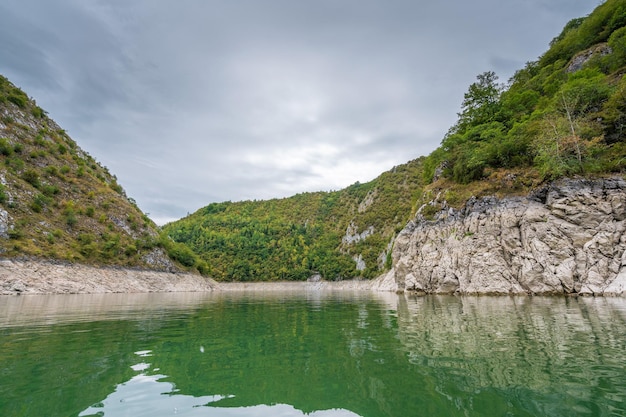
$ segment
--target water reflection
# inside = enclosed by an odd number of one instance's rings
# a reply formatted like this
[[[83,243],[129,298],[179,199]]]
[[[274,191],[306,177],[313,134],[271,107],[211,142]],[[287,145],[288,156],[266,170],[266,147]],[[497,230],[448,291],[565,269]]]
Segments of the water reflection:
[[[413,297],[393,294],[305,293],[282,294],[160,294],[88,296],[0,297],[0,416],[126,416],[156,415],[317,416],[515,416],[626,415],[623,399],[626,393],[626,298],[463,297]]]
[[[160,381],[167,376],[160,374],[149,374],[150,363],[141,362],[131,366],[134,371],[141,371],[138,375],[133,376],[130,380],[117,386],[114,392],[101,402],[91,406],[80,413],[78,417],[105,416],[112,416],[155,417],[168,415],[209,417],[213,416],[254,417],[297,417],[301,416],[320,417],[361,417],[347,410],[338,409],[321,410],[306,414],[290,405],[285,404],[259,405],[243,407],[221,407],[215,404],[223,399],[235,397],[232,395],[212,395],[196,397],[180,393],[172,382]],[[150,350],[136,352],[137,356],[146,357],[151,356]]]
[[[622,402],[626,389],[626,300],[610,298],[456,297],[435,296],[431,297],[401,297],[398,306],[398,334],[409,361],[435,377],[437,391],[457,401],[462,408],[469,409],[484,391],[510,392],[512,396],[531,396],[541,400],[520,405],[535,415],[566,415],[573,411],[582,415],[622,415],[626,410]],[[619,396],[605,394],[616,391]]]
[[[207,301],[212,295],[205,293],[191,292],[189,293],[149,293],[127,294],[87,294],[51,295],[0,296],[0,328],[23,326],[27,325],[46,326],[73,322],[122,319],[131,317],[136,318],[142,315],[146,317],[157,317],[161,311],[167,313],[173,310],[186,310],[199,306]]]

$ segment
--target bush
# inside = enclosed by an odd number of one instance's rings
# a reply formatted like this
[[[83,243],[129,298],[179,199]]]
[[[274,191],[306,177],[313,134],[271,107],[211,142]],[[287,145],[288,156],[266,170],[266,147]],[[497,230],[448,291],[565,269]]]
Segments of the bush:
[[[160,237],[160,242],[161,246],[165,249],[169,257],[186,267],[192,267],[196,265],[197,261],[197,257],[195,253],[188,247],[184,244],[173,241],[167,234],[163,233]]]
[[[183,244],[173,242],[167,250],[168,255],[173,259],[178,262],[187,267],[191,267],[195,266],[196,262],[196,256],[193,251]]]
[[[45,111],[38,106],[34,106],[31,110],[31,114],[37,118],[41,119],[42,118],[44,117],[45,113]]]
[[[14,148],[6,138],[0,138],[0,154],[6,156],[10,156],[14,153]]]
[[[24,234],[22,229],[18,227],[14,227],[14,228],[9,230],[8,233],[10,239],[17,240],[23,238]]]
[[[56,195],[60,192],[60,189],[55,185],[46,184],[40,187],[40,188],[43,194],[49,197]]]
[[[7,202],[8,198],[8,196],[5,190],[5,186],[1,184],[0,185],[0,204],[3,204]]]
[[[68,213],[70,214],[66,214],[65,220],[67,225],[71,227],[75,225],[79,221],[74,213]]]
[[[22,179],[33,186],[33,187],[38,188],[40,185],[39,175],[36,171],[32,170],[26,170],[22,175]]]
[[[24,93],[18,89],[13,89],[9,94],[7,98],[10,102],[16,105],[21,108],[24,108],[28,102],[28,98],[25,93]]]

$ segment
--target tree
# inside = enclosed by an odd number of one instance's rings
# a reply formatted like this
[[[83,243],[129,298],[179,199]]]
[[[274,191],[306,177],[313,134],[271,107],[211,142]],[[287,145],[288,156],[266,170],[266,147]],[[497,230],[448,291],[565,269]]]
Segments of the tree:
[[[468,90],[464,95],[464,99],[462,103],[462,111],[458,114],[459,120],[454,129],[458,132],[464,132],[469,126],[474,126],[492,121],[500,108],[500,96],[504,88],[502,85],[497,83],[498,77],[493,70],[477,75],[477,82],[471,84]]]
[[[587,115],[594,110],[594,100],[600,95],[598,91],[603,90],[589,81],[585,83],[573,83],[565,84],[555,98],[554,110],[545,114],[542,121],[543,131],[536,142],[537,156],[535,161],[544,177],[553,178],[573,174],[582,174],[588,171],[587,166],[595,163],[593,156],[603,148],[603,138],[596,124]]]

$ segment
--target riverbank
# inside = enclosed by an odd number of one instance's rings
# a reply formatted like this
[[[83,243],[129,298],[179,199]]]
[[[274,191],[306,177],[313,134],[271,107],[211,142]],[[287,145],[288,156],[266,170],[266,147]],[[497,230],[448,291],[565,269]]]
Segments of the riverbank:
[[[212,279],[195,274],[179,272],[175,273],[114,267],[98,267],[54,261],[0,259],[0,295],[57,294],[143,293],[164,292],[200,292],[215,291],[238,292],[264,292],[319,291],[333,290],[344,291],[372,291],[374,281],[363,280],[298,282],[237,282],[219,283]]]
[[[317,281],[313,282],[309,281],[277,282],[230,282],[226,283],[222,282],[218,284],[218,288],[223,291],[232,292],[271,292],[308,291],[324,291],[328,290],[349,291],[371,291],[373,281],[361,280],[348,280],[344,281]]]
[[[164,292],[198,292],[215,291],[238,292],[265,292],[318,291],[334,290],[343,291],[372,291],[374,281],[363,280],[298,282],[237,282],[219,283],[212,279],[189,273],[175,273],[114,267],[98,267],[54,261],[0,259],[0,295],[55,294],[141,293]]]
[[[98,267],[76,264],[47,261],[1,259],[0,264],[0,295],[39,294],[74,294],[119,293],[182,292],[214,291],[218,285],[214,280],[194,274],[132,269],[116,267]]]
[[[383,293],[405,292],[405,288],[399,288],[393,276],[393,271],[374,280],[316,281],[276,282],[218,282],[212,279],[195,274],[180,272],[173,273],[161,271],[143,270],[118,267],[98,267],[61,262],[37,260],[22,260],[0,259],[0,295],[57,294],[151,293],[184,292],[209,292],[214,291],[238,293],[303,292],[340,291],[367,291]],[[580,295],[601,295],[622,296],[626,295],[623,281],[617,280],[613,283],[614,290],[601,293]],[[485,291],[473,293],[472,295],[490,294],[499,294]],[[528,295],[527,291],[508,295]],[[542,295],[557,295],[553,292]]]

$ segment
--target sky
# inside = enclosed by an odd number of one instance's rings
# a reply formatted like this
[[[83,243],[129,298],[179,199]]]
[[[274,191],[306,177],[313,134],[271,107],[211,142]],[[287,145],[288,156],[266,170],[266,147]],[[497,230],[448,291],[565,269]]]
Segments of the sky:
[[[26,92],[85,150],[114,174],[129,195],[158,225],[177,219],[213,202],[279,198],[303,192],[339,190],[355,182],[368,182],[387,170],[433,151],[456,120],[465,91],[481,72],[495,71],[504,83],[527,62],[536,60],[570,19],[587,15],[602,2],[595,0],[176,0],[3,0],[0,6],[0,73]]]

